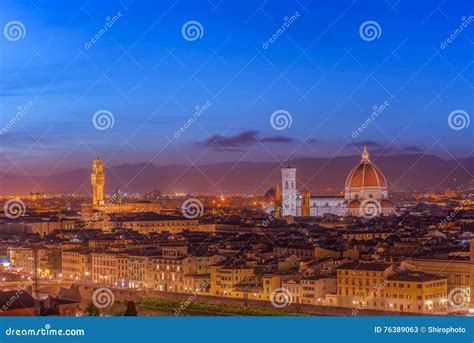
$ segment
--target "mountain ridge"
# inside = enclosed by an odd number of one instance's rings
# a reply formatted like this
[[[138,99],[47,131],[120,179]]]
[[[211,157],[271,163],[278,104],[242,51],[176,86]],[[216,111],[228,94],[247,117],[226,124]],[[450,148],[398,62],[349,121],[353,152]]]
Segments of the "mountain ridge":
[[[226,162],[192,166],[175,164],[166,166],[157,165],[150,162],[126,163],[106,168],[106,192],[110,193],[118,188],[125,192],[142,193],[157,189],[168,194],[177,192],[182,193],[247,194],[263,194],[280,179],[280,167],[287,162]],[[381,156],[372,160],[382,171],[389,182],[389,189],[410,191],[422,188],[443,189],[467,185],[474,171],[474,158],[444,160],[436,155],[413,154]],[[307,189],[314,193],[339,194],[343,191],[345,179],[350,171],[360,160],[360,156],[342,156],[330,158],[320,158],[304,157],[291,160],[288,162],[297,168],[298,187]],[[18,175],[11,173],[0,173],[0,193],[23,195],[33,192],[90,194],[90,169],[80,168],[43,177]]]

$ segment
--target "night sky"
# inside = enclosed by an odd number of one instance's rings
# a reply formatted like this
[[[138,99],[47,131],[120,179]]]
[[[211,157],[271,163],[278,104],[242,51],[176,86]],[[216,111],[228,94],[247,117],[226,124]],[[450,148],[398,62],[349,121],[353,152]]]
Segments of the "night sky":
[[[88,168],[97,153],[110,165],[151,161],[156,164],[204,164],[228,161],[275,161],[306,156],[326,157],[358,154],[365,143],[374,154],[426,153],[448,158],[464,158],[473,153],[473,125],[456,130],[449,125],[448,116],[459,109],[469,121],[473,113],[473,70],[474,16],[472,1],[333,1],[242,1],[129,1],[95,1],[3,0],[0,6],[0,23],[4,33],[0,38],[0,122],[0,172],[39,174],[55,173],[74,168]],[[273,129],[270,120],[273,112],[284,110],[291,119],[291,126],[282,130]],[[113,127],[97,129],[93,122],[94,113],[113,115]],[[367,21],[376,22],[376,37],[365,35],[359,28]],[[384,109],[358,135],[353,133],[383,104]],[[183,25],[190,21],[198,22],[198,36],[183,32]],[[12,21],[21,22],[19,38],[5,29]],[[19,105],[28,108],[19,114]]]

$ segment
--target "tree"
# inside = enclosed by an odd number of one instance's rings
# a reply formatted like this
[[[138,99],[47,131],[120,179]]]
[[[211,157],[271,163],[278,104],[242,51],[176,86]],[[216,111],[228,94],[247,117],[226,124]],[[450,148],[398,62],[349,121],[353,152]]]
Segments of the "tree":
[[[47,254],[47,268],[52,271],[56,271],[60,273],[62,269],[62,264],[61,251],[56,249]]]
[[[89,303],[84,312],[84,315],[87,316],[99,316],[100,314],[100,312],[98,308],[91,302],[92,303]]]
[[[137,316],[137,311],[135,303],[136,302],[130,301],[128,302],[127,303],[127,307],[125,311],[124,316]]]

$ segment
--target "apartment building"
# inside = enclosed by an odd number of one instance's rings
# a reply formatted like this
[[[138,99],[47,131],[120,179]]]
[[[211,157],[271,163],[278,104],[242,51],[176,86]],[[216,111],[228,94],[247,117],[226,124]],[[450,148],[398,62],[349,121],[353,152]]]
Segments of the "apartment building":
[[[166,231],[172,233],[178,233],[186,230],[189,231],[197,231],[199,228],[199,220],[189,219],[184,217],[158,214],[153,212],[146,212],[144,213],[109,213],[104,215],[103,229],[107,231],[111,231],[115,228],[126,228],[134,230],[141,234],[147,234],[155,232],[162,232]]]
[[[447,310],[448,281],[446,277],[438,275],[421,272],[402,271],[391,274],[387,278],[385,284],[385,304],[380,304],[381,308],[388,311],[409,312],[423,314],[444,314]]]
[[[355,307],[362,306],[368,309],[378,309],[383,301],[384,297],[383,288],[386,277],[391,273],[393,269],[391,264],[379,262],[350,262],[337,267],[337,296],[338,306],[345,307]]]
[[[62,250],[61,255],[61,266],[62,270],[61,273],[63,278],[74,280],[86,281],[91,280],[91,257],[89,249],[72,249],[68,250]]]

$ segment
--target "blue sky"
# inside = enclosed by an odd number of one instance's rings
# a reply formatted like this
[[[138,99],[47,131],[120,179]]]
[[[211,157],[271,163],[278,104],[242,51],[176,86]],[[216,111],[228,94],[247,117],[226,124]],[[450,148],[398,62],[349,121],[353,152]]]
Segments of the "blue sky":
[[[469,1],[285,1],[94,1],[4,0],[0,6],[0,23],[3,28],[12,21],[20,21],[25,29],[24,38],[12,41],[0,36],[1,127],[8,128],[0,138],[2,171],[43,174],[87,166],[96,153],[112,164],[152,161],[157,164],[199,164],[241,160],[272,161],[303,157],[322,157],[356,154],[364,143],[373,151],[385,154],[423,152],[436,154],[446,158],[465,158],[473,151],[472,125],[461,130],[452,130],[448,124],[449,113],[461,109],[471,118],[473,111],[473,20],[442,49],[440,45],[474,13]],[[97,130],[92,123],[93,114],[105,109],[113,115],[115,125],[105,130]],[[269,119],[276,110],[286,110],[291,117],[291,126],[283,130],[274,130]],[[182,26],[189,21],[197,21],[203,27],[202,38],[192,41],[183,38]],[[380,27],[380,37],[370,41],[363,40],[358,29],[366,21],[375,21]],[[389,104],[355,139],[353,133],[370,117],[374,106]],[[90,41],[115,14],[116,19],[94,44]],[[19,107],[31,102],[32,106],[11,125]],[[191,119],[193,123],[177,136],[176,131]],[[280,33],[285,17],[295,19]],[[193,112],[208,103],[207,109],[197,117]],[[268,44],[273,34],[277,39]]]

